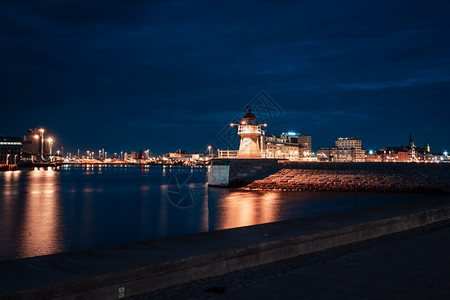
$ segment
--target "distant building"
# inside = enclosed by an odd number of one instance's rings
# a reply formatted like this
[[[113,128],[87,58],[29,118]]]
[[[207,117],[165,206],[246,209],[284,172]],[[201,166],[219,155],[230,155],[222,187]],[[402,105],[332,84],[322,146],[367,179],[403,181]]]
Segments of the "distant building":
[[[29,129],[23,139],[23,161],[48,161],[53,159],[55,155],[52,152],[53,138],[50,137],[44,138],[45,129],[41,128],[42,129]]]
[[[137,152],[131,151],[130,153],[126,153],[125,151],[124,156],[124,160],[130,162],[137,162],[139,158],[139,153]]]
[[[281,137],[272,136],[268,136],[264,135],[262,139],[262,157],[267,158],[278,158],[294,160],[298,160],[300,156],[300,150],[298,142],[298,138],[296,134],[292,133],[282,133]]]
[[[307,157],[311,156],[312,151],[311,144],[311,136],[306,136],[300,135],[298,136],[298,140],[300,151],[300,156],[303,157]]]
[[[173,158],[180,158],[185,156],[186,154],[185,150],[179,149],[174,152],[170,152],[168,156],[168,157]]]
[[[255,115],[251,113],[250,108],[247,114],[242,118],[239,124],[231,124],[231,126],[238,126],[238,134],[241,137],[238,151],[232,150],[218,150],[218,157],[227,158],[239,157],[244,158],[276,158],[294,160],[299,160],[305,157],[310,157],[311,153],[311,136],[302,136],[301,134],[294,132],[283,132],[280,137],[272,135],[266,135],[264,130],[261,128],[267,126],[267,124],[257,124]]]
[[[335,143],[335,147],[331,147],[323,148],[317,151],[317,156],[319,160],[325,160],[339,162],[365,162],[365,150],[362,149],[362,144],[361,140],[353,137],[348,137],[346,138],[340,138],[336,139]]]
[[[373,155],[367,155],[366,159],[369,161],[384,162],[436,162],[440,160],[436,158],[441,156],[439,154],[432,154],[431,151],[430,143],[426,142],[424,147],[416,147],[411,135],[410,133],[409,141],[407,146],[385,147],[378,150]]]
[[[41,158],[42,143],[42,139],[41,132],[37,129],[29,129],[23,139],[23,160],[28,161],[35,161]]]
[[[23,139],[20,137],[6,137],[0,136],[0,164],[17,164],[22,158],[22,147]]]
[[[306,157],[310,157],[311,153],[311,136],[303,136],[299,133],[293,132],[283,132],[280,137],[275,136],[271,135],[262,135],[262,157],[269,158],[278,158],[294,160],[300,160]]]

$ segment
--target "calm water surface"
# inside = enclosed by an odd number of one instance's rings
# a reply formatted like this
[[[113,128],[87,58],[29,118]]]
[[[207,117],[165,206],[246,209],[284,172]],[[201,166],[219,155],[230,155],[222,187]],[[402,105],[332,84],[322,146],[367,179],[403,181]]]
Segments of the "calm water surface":
[[[234,189],[208,188],[206,183],[207,167],[119,166],[62,166],[55,170],[49,169],[22,171],[0,172],[0,261],[9,259],[42,255],[72,250],[134,242],[143,240],[237,227],[302,217],[429,199],[438,196],[401,194],[306,192],[277,192],[242,191]]]

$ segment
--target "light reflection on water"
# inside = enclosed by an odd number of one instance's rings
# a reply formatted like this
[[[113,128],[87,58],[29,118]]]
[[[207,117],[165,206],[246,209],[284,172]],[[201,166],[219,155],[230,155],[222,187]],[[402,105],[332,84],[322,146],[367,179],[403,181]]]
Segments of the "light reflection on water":
[[[222,218],[218,219],[215,229],[223,229],[246,226],[256,224],[266,223],[276,221],[279,214],[280,208],[276,204],[276,200],[279,196],[279,194],[270,191],[262,194],[256,193],[250,193],[247,191],[236,191],[226,195],[223,201],[225,205],[222,214]]]
[[[233,189],[208,188],[206,184],[206,168],[198,167],[125,166],[101,166],[88,165],[84,166],[63,166],[55,170],[38,169],[27,171],[16,171],[0,172],[0,260],[49,254],[65,251],[113,245],[157,238],[245,226],[295,218],[412,201],[436,197],[428,195],[344,193],[306,192],[280,192],[244,191]],[[170,180],[181,173],[195,176],[199,181],[195,196],[198,201],[191,207],[180,208],[168,200],[169,190],[174,188]]]
[[[20,246],[18,250],[18,256],[23,257],[42,255],[50,253],[59,252],[63,250],[60,221],[61,216],[60,181],[60,176],[50,168],[47,170],[35,170],[25,174],[29,175],[29,183],[26,188],[24,207],[24,214],[19,235],[20,242]]]

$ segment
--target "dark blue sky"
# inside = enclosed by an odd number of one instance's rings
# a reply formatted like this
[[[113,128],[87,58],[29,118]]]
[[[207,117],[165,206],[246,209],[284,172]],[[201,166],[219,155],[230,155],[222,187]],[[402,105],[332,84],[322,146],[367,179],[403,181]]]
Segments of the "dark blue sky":
[[[174,1],[24,1],[16,0],[0,3],[0,96],[1,102],[0,135],[24,135],[27,129],[43,126],[67,149],[105,149],[109,152],[149,149],[157,153],[183,148],[189,151],[200,151],[209,143],[220,144],[221,134],[229,122],[238,116],[260,91],[265,91],[278,110],[269,118],[268,134],[278,134],[283,131],[293,130],[312,136],[313,149],[335,144],[334,139],[340,136],[354,136],[362,139],[366,149],[406,144],[411,131],[417,145],[421,146],[428,140],[436,153],[450,148],[450,134],[448,118],[450,105],[450,1],[229,1],[178,2]]]

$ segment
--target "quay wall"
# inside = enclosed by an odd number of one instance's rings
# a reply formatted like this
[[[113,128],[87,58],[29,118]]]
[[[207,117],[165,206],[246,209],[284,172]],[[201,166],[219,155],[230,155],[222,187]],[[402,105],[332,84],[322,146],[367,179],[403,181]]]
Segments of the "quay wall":
[[[342,191],[365,192],[393,192],[450,193],[450,164],[427,164],[405,163],[330,163],[326,162],[320,163],[282,162],[278,171],[264,178],[255,180],[251,183],[245,186],[245,189],[258,190],[306,191]]]
[[[280,170],[282,166],[279,162],[281,160],[275,159],[235,159],[214,159],[212,162],[211,169],[208,176],[209,185],[214,185],[232,187],[242,187],[258,179],[264,178]],[[227,174],[224,176],[225,171]]]
[[[433,193],[450,193],[450,164],[398,163],[347,163],[325,162],[294,162],[285,160],[267,159],[215,159],[209,177],[209,183],[219,182],[221,186],[234,187],[239,187],[252,190],[312,191],[342,191],[365,192],[410,192]],[[223,168],[220,173],[221,180],[215,180],[219,175],[218,169]]]

